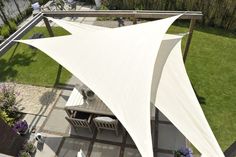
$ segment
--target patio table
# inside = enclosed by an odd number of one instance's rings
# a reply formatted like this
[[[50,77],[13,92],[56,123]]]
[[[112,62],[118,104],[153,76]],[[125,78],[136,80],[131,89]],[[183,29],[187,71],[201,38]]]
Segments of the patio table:
[[[78,89],[76,88],[74,88],[65,106],[65,110],[69,116],[71,113],[71,111],[75,111],[91,113],[103,115],[114,116],[114,115],[110,110],[104,103],[104,102],[95,95],[95,96],[94,100],[90,101],[88,100],[84,100],[82,95]]]

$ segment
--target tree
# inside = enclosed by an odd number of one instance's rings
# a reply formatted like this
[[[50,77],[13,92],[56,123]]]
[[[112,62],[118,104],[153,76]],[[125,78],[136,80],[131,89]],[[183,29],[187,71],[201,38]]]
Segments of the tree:
[[[11,30],[12,30],[12,29],[9,22],[7,17],[4,11],[4,5],[3,0],[0,0],[0,10],[1,16],[0,16],[5,24],[7,24]]]
[[[6,15],[5,14],[4,9],[4,5],[3,0],[0,0],[0,9],[1,17],[4,23],[8,23],[8,20]]]
[[[17,0],[13,0],[19,13],[21,17],[22,19],[23,17],[18,4],[16,1]]]

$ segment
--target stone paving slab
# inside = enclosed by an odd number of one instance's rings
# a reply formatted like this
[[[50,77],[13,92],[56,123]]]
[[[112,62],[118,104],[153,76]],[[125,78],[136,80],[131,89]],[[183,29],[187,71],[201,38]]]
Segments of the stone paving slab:
[[[95,142],[93,146],[93,148],[92,152],[91,157],[119,157],[120,148],[119,146],[104,144]]]
[[[137,149],[131,148],[125,148],[124,155],[124,157],[141,157],[141,155]],[[161,157],[162,157],[162,156],[161,155]]]
[[[69,135],[78,135],[79,136],[92,138],[93,134],[91,133],[90,132],[88,128],[78,128],[75,132],[75,129],[74,128],[70,126]]]
[[[69,96],[67,95],[61,94],[61,95],[58,99],[56,104],[56,108],[57,107],[64,109],[66,103],[69,98]]]
[[[173,157],[173,155],[171,154],[158,153],[158,156],[163,157]]]
[[[69,124],[65,118],[66,114],[67,113],[63,110],[59,109],[54,109],[51,113],[49,119],[48,117],[48,121],[46,123],[44,128],[43,129],[48,131],[62,133],[62,134],[66,133],[66,132],[68,128]]]
[[[88,141],[83,140],[79,139],[71,138],[65,138],[65,141],[64,141],[61,149],[58,155],[58,157],[76,157],[77,153],[81,148],[83,152],[85,153],[83,154],[87,154],[88,149],[90,142]]]
[[[39,144],[36,142],[35,144],[37,148],[37,151],[35,157],[55,157],[57,151],[60,145],[62,138],[63,137],[55,135],[43,133],[42,134],[45,138],[46,136],[45,141],[43,145]]]
[[[185,147],[186,145],[185,137],[174,127],[176,126],[170,125],[159,124],[159,137],[158,142],[159,148],[167,149],[172,150],[176,150],[182,147]]]
[[[159,120],[165,121],[169,121],[165,116],[165,115],[160,112],[159,116]]]
[[[122,143],[120,142],[122,142],[122,134],[120,130],[118,137],[117,135],[116,137],[115,131],[109,130],[102,130],[102,132],[97,134],[96,140],[97,139],[109,141]]]
[[[130,136],[131,135],[128,135],[126,140],[126,144],[128,144],[135,145],[135,144],[133,140]]]
[[[35,115],[29,114],[27,114],[24,118],[24,120],[26,120],[30,128],[31,131],[32,128],[36,128],[36,131],[38,131],[40,127],[41,127],[43,123],[46,119],[46,117],[42,116]]]

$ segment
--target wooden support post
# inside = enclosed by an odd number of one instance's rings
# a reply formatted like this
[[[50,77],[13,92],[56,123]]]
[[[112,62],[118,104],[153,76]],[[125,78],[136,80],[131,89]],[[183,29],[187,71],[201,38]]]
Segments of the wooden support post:
[[[154,157],[158,157],[158,154],[157,153],[159,148],[158,147],[158,142],[159,136],[158,138],[159,128],[159,111],[156,107],[155,109],[155,119],[154,134],[154,138],[153,147],[154,153]]]
[[[187,40],[184,52],[183,57],[184,62],[185,62],[187,57],[190,46],[191,41],[193,33],[194,26],[196,22],[196,20],[195,19],[191,19],[190,24],[189,30],[189,34]]]
[[[133,19],[133,24],[137,24],[137,20],[135,16]]]
[[[43,17],[44,22],[49,33],[50,37],[54,37],[54,34],[48,20],[46,17]]]
[[[44,22],[49,33],[50,37],[54,37],[54,34],[51,27],[49,22],[47,18],[45,17],[43,17]],[[59,64],[58,71],[56,79],[54,86],[56,86],[59,82],[61,74],[62,69],[62,65]]]

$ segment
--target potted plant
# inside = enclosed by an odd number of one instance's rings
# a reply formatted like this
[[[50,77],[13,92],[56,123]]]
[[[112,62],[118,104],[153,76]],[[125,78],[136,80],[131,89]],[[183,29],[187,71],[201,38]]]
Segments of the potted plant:
[[[27,152],[25,150],[21,150],[23,151],[20,151],[18,157],[31,157],[31,155]]]
[[[24,120],[25,121],[19,120],[21,121],[18,121],[14,124],[13,129],[14,131],[21,135],[24,135],[28,133],[28,129],[29,129],[27,122]]]
[[[34,144],[32,143],[34,142],[29,142],[24,145],[24,150],[32,155],[36,152],[36,148]]]
[[[174,153],[174,157],[193,157],[193,153],[191,149],[189,148],[181,147],[183,148],[179,148],[181,149],[175,151]]]

